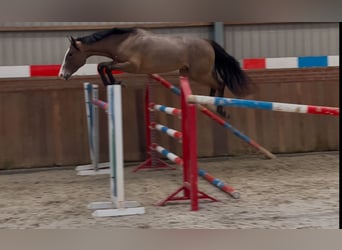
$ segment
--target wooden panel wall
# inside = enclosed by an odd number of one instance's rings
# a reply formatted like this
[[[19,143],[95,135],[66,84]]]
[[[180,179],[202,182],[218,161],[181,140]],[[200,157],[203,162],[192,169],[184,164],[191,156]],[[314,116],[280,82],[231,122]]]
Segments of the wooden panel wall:
[[[89,162],[88,144],[83,89],[83,82],[88,81],[94,83],[101,84],[98,77],[76,77],[66,82],[55,78],[7,79],[0,79],[0,169],[19,167],[28,167],[83,164]],[[339,119],[335,117],[297,114],[235,108],[229,108],[231,124],[266,148],[275,153],[305,152],[327,150],[339,150]],[[249,74],[258,87],[258,91],[246,99],[330,106],[339,106],[339,67],[334,68],[267,70],[248,71]],[[148,77],[135,75],[120,75],[120,79],[127,85],[123,90],[124,156],[126,161],[142,161],[145,157],[144,111],[143,107],[145,84]],[[200,157],[206,157],[257,153],[253,150],[229,131],[216,124],[202,114],[198,114],[198,148]],[[179,98],[158,84],[153,84],[153,95],[156,101],[166,105],[179,107]],[[106,116],[102,112],[100,117],[101,129],[101,160],[106,161],[108,157],[107,132]],[[176,153],[180,153],[180,145],[176,142],[164,135],[160,135],[161,144],[170,149],[174,148]],[[157,116],[160,122],[171,127],[179,128],[180,122],[168,116],[161,114]],[[208,89],[204,86],[192,84],[193,93],[208,95]],[[178,86],[178,75],[168,73],[165,77]],[[105,89],[100,87],[100,96],[103,100],[106,96]],[[232,97],[229,93],[225,92],[227,97]]]

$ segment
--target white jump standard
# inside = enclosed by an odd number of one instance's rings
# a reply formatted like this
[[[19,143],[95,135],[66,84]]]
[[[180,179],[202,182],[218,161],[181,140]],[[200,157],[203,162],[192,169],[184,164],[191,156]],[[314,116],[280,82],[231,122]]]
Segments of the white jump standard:
[[[108,111],[107,113],[108,117],[109,152],[110,158],[110,187],[111,201],[105,202],[94,202],[89,204],[87,208],[95,210],[92,215],[96,217],[121,216],[126,215],[145,214],[145,208],[140,206],[139,202],[133,201],[125,201],[124,192],[124,167],[123,158],[122,113],[121,90],[121,85],[117,84],[118,85],[111,85],[107,86],[107,97],[108,102],[107,105],[101,105],[105,102],[93,101],[92,103]],[[85,83],[85,88],[91,89],[89,88],[90,83]]]
[[[108,108],[105,106],[100,104],[98,98],[98,86],[86,83],[84,85],[85,106],[87,117],[88,138],[90,158],[91,160],[91,164],[77,166],[76,169],[78,175],[93,175],[110,174],[110,162],[99,163],[99,107],[106,110]],[[102,102],[106,105],[107,103]]]

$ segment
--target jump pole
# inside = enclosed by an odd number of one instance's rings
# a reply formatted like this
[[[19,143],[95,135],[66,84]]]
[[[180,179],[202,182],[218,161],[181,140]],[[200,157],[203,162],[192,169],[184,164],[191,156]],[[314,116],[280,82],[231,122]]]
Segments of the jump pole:
[[[156,125],[154,121],[152,122],[150,117],[151,110],[160,111],[179,118],[182,119],[182,125],[184,128],[190,124],[194,124],[194,121],[190,122],[183,122],[187,119],[187,115],[184,116],[182,112],[183,107],[187,107],[186,102],[182,102],[182,109],[178,109],[173,107],[168,107],[164,105],[154,104],[150,99],[150,86],[146,90],[145,101],[146,117],[147,125],[146,123],[147,148],[147,152],[149,152],[150,157],[144,162],[134,169],[133,172],[135,172],[141,169],[154,168],[153,164],[150,164],[153,162],[152,157],[154,150],[153,144],[151,141],[151,128],[155,128],[155,127]],[[198,175],[202,177],[210,183],[218,188],[222,191],[227,193],[232,197],[236,199],[240,197],[240,195],[234,188],[227,184],[214,177],[204,170],[202,169],[198,169]],[[170,90],[175,94],[182,98],[182,94],[181,90],[167,81],[163,78],[155,74],[149,76],[160,83],[165,87]],[[196,105],[200,110],[200,111],[224,126],[226,125],[225,121],[211,112],[207,109],[200,105]],[[156,129],[161,131],[177,139],[183,139],[183,134],[180,135],[178,131],[174,132],[174,131],[171,132],[170,129],[158,123],[159,127],[163,127],[163,129]],[[188,83],[188,79],[185,77],[180,77],[181,84],[185,85]],[[184,144],[188,144],[187,143],[186,139],[181,142],[183,143],[183,155],[187,155],[187,147],[184,148]],[[173,158],[169,158],[167,154],[161,153],[172,161],[179,165]],[[234,131],[235,128],[228,124],[230,129]],[[192,93],[190,87],[188,89],[188,93]],[[167,166],[169,166],[165,162],[161,162]],[[162,161],[158,158],[155,158],[159,161]],[[166,204],[162,202],[158,204]],[[169,132],[173,134],[174,135],[170,135]],[[196,156],[196,162],[197,160],[197,154]],[[183,174],[186,176],[186,173]],[[163,151],[166,153],[167,151]],[[160,167],[164,167],[163,165]],[[267,150],[264,151],[268,152]]]
[[[126,201],[124,193],[124,167],[123,158],[122,113],[121,85],[117,84],[118,85],[111,85],[107,86],[107,97],[108,103],[96,99],[97,95],[95,93],[95,99],[92,100],[92,105],[103,109],[107,111],[108,121],[108,125],[110,169],[110,191],[111,201],[103,202],[93,202],[88,205],[89,209],[96,210],[91,214],[95,217],[100,217],[119,216],[141,214],[145,214],[145,208],[140,206],[139,202],[133,201]],[[84,88],[91,89],[97,89],[89,87],[90,83],[86,83]]]
[[[145,90],[145,106],[144,104],[145,110],[145,118],[146,126],[145,124],[146,146],[146,151],[148,156],[146,161],[143,162],[135,168],[132,172],[136,172],[142,169],[176,169],[157,157],[155,150],[152,149],[152,142],[155,138],[155,131],[150,129],[154,127],[155,123],[154,122],[154,114],[150,110],[157,110],[171,114],[177,109],[172,108],[168,108],[164,106],[159,105],[155,105],[151,103],[151,96],[152,92],[150,83],[149,82]],[[180,111],[178,111],[178,115],[180,115]]]
[[[266,158],[270,159],[274,159],[277,157],[276,156],[263,147],[251,138],[244,134],[236,128],[234,127],[229,123],[205,107],[199,104],[197,104],[197,108],[204,114],[225,128],[229,130],[236,136],[241,139],[254,148],[263,154]],[[174,93],[179,96],[181,92],[181,90],[163,78],[156,74],[151,74],[150,77],[160,83],[165,87],[169,89]]]
[[[183,158],[181,158],[155,143],[152,143],[151,147],[158,152],[177,164],[183,166],[183,185],[180,187],[166,198],[157,204],[161,206],[166,204],[167,202],[171,201],[190,200],[191,206],[191,211],[195,211],[199,210],[199,199],[208,199],[212,201],[219,201],[203,192],[201,192],[198,188],[197,141],[196,114],[196,105],[188,104],[185,97],[191,93],[191,89],[185,87],[181,95],[182,133],[176,136],[177,132],[166,127],[161,128],[161,131],[177,139],[181,136],[182,140],[182,146]],[[184,80],[181,76],[181,81]],[[177,195],[182,192],[182,195]]]
[[[190,145],[184,149],[189,151],[185,153],[190,155],[189,160],[193,162],[188,164],[196,164],[196,172],[191,173],[196,175],[196,180],[197,182],[197,175],[201,176],[210,183],[218,188],[222,191],[228,194],[232,197],[236,199],[240,198],[240,193],[235,190],[234,188],[227,184],[214,177],[204,170],[202,169],[198,169],[197,165],[198,159],[197,152],[197,136],[196,105],[192,105],[191,107],[188,107],[187,96],[191,94],[191,89],[187,77],[180,77],[181,93],[182,106],[182,110],[185,114],[182,113],[182,121],[183,125],[187,130],[185,134],[191,137],[193,139],[186,138],[184,135],[183,144],[187,144]],[[194,147],[196,150],[193,150]],[[195,178],[193,175],[192,178]]]
[[[107,103],[98,100],[98,86],[88,83],[84,83],[85,106],[87,118],[88,138],[90,158],[91,160],[91,164],[77,166],[75,170],[76,170],[78,175],[91,175],[110,174],[110,162],[99,163],[99,107],[106,109],[105,104]],[[97,102],[103,102],[101,103],[96,103]]]
[[[253,100],[248,100],[229,98],[214,97],[197,95],[189,95],[186,100],[190,103],[205,104],[210,104],[218,106],[224,106],[246,108],[257,109],[274,111],[287,112],[324,115],[339,116],[339,108],[337,107],[318,106],[310,105],[294,104],[274,102],[259,101]]]

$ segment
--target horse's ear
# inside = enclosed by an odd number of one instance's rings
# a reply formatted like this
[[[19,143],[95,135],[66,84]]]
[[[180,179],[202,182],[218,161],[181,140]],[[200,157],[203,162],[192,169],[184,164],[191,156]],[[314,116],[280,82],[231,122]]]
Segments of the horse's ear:
[[[78,50],[79,50],[79,49],[76,39],[71,36],[69,37],[68,38],[72,46]]]

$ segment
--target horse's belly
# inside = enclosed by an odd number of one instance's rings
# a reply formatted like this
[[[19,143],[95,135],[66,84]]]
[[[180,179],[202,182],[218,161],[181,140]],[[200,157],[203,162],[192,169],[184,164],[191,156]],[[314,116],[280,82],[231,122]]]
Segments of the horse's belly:
[[[139,68],[142,73],[161,73],[173,71],[177,70],[183,67],[187,66],[187,57],[186,52],[183,47],[175,46],[161,46],[157,44],[153,44],[155,45],[150,48],[145,50],[140,56],[141,63]]]
[[[148,56],[146,57],[141,60],[140,69],[141,73],[162,73],[167,72],[174,71],[187,66],[187,63],[185,59],[182,55],[180,56],[175,56],[169,55],[165,54],[167,55],[162,55],[154,57],[150,57]]]
[[[151,73],[162,73],[169,72],[173,71],[178,70],[183,67],[182,63],[161,63],[160,61],[156,63],[143,63],[140,65],[139,72],[148,74]]]

